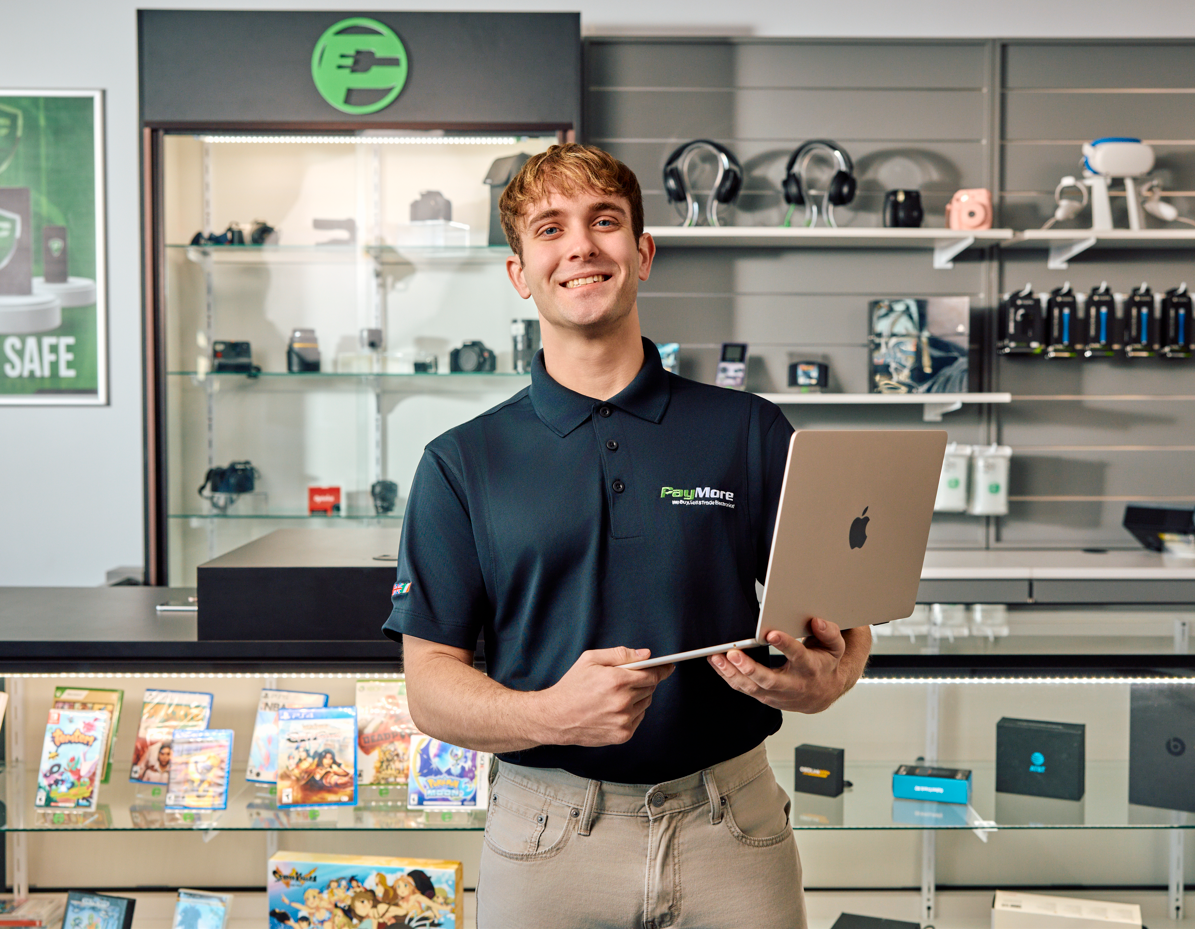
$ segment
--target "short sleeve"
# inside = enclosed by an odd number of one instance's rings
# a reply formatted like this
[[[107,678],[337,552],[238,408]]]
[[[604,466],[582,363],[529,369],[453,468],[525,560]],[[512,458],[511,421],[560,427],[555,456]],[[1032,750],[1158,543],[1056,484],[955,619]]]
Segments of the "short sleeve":
[[[466,494],[460,480],[437,453],[425,450],[412,482],[402,528],[396,579],[392,594],[392,613],[382,628],[386,635],[397,640],[404,634],[472,651],[492,608],[486,590]]]
[[[763,430],[759,448],[759,471],[762,494],[759,520],[756,526],[756,578],[761,583],[765,582],[773,535],[793,428],[783,413],[777,410],[777,414]]]

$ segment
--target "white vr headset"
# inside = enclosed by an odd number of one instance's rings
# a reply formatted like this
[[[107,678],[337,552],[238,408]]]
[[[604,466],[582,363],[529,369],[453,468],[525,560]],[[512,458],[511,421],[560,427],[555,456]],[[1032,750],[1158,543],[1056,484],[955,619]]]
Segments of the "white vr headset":
[[[1125,137],[1107,137],[1083,144],[1082,148],[1085,172],[1091,175],[1113,178],[1140,177],[1149,173],[1155,165],[1155,156],[1152,148],[1138,139]]]

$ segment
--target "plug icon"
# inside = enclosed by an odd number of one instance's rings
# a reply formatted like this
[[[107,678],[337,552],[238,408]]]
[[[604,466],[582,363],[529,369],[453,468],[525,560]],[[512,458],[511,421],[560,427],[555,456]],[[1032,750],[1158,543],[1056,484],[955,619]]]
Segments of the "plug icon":
[[[350,63],[337,65],[338,69],[347,70],[351,73],[367,73],[375,67],[402,67],[402,59],[394,57],[377,57],[373,49],[359,49],[351,54],[340,54],[340,60],[351,59]]]

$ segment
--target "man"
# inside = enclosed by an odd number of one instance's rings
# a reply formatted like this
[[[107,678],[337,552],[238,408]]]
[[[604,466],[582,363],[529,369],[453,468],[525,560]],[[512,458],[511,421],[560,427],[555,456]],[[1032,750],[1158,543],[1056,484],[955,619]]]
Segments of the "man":
[[[428,444],[413,482],[404,522],[393,611],[385,631],[403,642],[410,709],[418,728],[448,742],[500,755],[491,795],[478,889],[479,929],[538,925],[611,927],[734,926],[790,928],[806,924],[799,866],[785,795],[771,774],[762,742],[781,725],[781,710],[818,713],[854,684],[871,647],[868,628],[846,632],[820,619],[804,644],[778,632],[768,638],[787,660],[770,668],[765,648],[631,672],[620,664],[753,635],[758,612],[755,585],[766,569],[791,427],[777,407],[752,395],[695,383],[665,373],[653,344],[641,337],[636,290],[650,275],[656,246],[644,231],[640,185],[627,167],[598,149],[567,143],[530,159],[501,196],[502,223],[514,254],[506,263],[511,283],[539,309],[543,350],[535,358],[530,389]],[[661,488],[711,488],[720,505],[674,506]],[[489,677],[471,666],[477,637],[483,632]]]

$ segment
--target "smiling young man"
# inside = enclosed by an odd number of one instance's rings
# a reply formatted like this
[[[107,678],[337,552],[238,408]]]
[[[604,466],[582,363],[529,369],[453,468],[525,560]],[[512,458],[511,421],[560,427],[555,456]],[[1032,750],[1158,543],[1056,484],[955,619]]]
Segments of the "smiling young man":
[[[479,929],[542,925],[601,927],[798,927],[806,925],[799,864],[784,791],[773,778],[762,742],[780,727],[782,710],[821,712],[858,680],[870,646],[869,629],[840,630],[819,619],[804,644],[778,632],[768,637],[786,661],[770,668],[764,648],[632,672],[620,664],[752,636],[758,611],[755,583],[764,579],[791,427],[777,407],[757,397],[686,380],[664,372],[654,345],[641,336],[636,294],[656,258],[654,241],[644,232],[641,190],[630,169],[599,149],[566,143],[529,160],[501,197],[502,224],[515,255],[506,262],[512,284],[540,313],[542,342],[528,390],[429,443],[413,481],[403,528],[389,636],[402,639],[411,713],[420,730],[454,744],[500,754],[487,819],[477,899]],[[473,668],[474,647],[483,632],[488,676]],[[693,491],[691,505],[673,505],[676,488]]]

